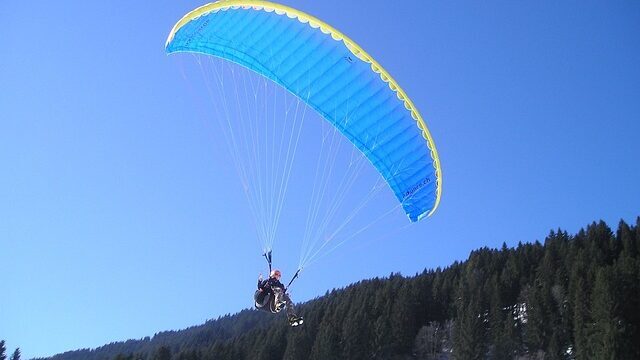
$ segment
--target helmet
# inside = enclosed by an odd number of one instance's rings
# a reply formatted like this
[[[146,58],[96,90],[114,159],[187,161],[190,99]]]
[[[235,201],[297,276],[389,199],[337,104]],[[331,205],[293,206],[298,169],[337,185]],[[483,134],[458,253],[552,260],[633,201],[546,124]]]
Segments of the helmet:
[[[281,274],[280,270],[276,269],[275,269],[271,271],[270,276],[272,278],[277,276],[280,277],[281,275]]]

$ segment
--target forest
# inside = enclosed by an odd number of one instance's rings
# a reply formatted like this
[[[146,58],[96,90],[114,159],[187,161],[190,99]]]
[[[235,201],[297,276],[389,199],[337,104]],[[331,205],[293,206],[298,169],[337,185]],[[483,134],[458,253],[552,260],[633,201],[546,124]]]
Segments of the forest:
[[[283,318],[248,309],[179,331],[160,332],[151,337],[108,344],[95,349],[81,349],[52,356],[46,360],[219,360],[254,359],[258,360],[412,359],[640,359],[640,216],[633,225],[620,221],[615,231],[602,221],[593,223],[573,235],[559,229],[550,232],[543,242],[521,243],[511,249],[505,243],[500,249],[482,248],[472,251],[466,261],[454,263],[445,268],[427,269],[410,277],[393,273],[386,277],[364,280],[340,289],[335,289],[298,306],[305,319],[304,326],[291,328]],[[5,359],[4,341],[0,360]]]

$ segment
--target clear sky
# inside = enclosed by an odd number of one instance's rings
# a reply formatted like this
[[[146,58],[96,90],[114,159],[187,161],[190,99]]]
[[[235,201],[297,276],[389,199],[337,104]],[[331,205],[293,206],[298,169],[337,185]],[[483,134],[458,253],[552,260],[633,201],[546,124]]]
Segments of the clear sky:
[[[250,306],[256,273],[265,270],[237,178],[219,145],[222,140],[202,118],[202,107],[194,102],[180,70],[185,59],[164,55],[164,42],[175,21],[203,2],[195,1],[8,1],[0,2],[0,185],[0,339],[6,339],[9,353],[19,346],[26,358],[152,335],[159,331],[185,328]],[[632,223],[640,213],[640,2],[634,1],[394,1],[291,0],[284,2],[328,22],[355,40],[393,75],[421,111],[438,146],[444,177],[442,202],[434,216],[400,231],[393,237],[354,239],[306,271],[293,290],[294,300],[305,301],[361,279],[397,272],[407,275],[467,258],[470,251],[482,246],[496,247],[543,239],[553,227],[574,232],[594,220],[603,219],[615,227],[620,218]],[[298,249],[278,249],[286,279],[295,268]]]

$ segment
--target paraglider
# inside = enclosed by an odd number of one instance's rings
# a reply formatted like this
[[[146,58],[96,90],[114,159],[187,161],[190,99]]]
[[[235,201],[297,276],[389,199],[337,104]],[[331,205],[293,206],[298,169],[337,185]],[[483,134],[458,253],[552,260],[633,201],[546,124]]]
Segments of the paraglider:
[[[287,317],[291,326],[297,326],[303,323],[303,318],[297,315],[292,301],[286,292],[287,288],[280,282],[281,274],[281,270],[275,269],[270,272],[269,278],[263,280],[261,275],[259,278],[256,291],[254,295],[255,307],[260,310],[267,311],[273,313],[277,313],[281,311],[283,306],[286,308]]]
[[[170,54],[183,52],[208,55],[237,64],[258,74],[288,91],[323,118],[374,166],[412,223],[434,213],[440,202],[442,187],[442,178],[438,154],[431,135],[424,120],[411,100],[398,84],[384,68],[350,38],[328,24],[310,15],[290,7],[266,1],[254,0],[222,0],[202,6],[188,13],[175,24],[166,41],[166,52]],[[297,148],[296,125],[295,121],[290,135],[279,137],[290,140],[289,146],[285,145],[287,157],[278,155],[259,158],[259,151],[250,159],[256,163],[246,167],[261,170],[268,158],[287,162],[282,166],[272,166],[283,178],[272,182],[282,187],[271,196],[247,197],[252,201],[267,201],[254,206],[258,233],[261,239],[264,253],[270,256],[292,162],[289,158],[289,150]],[[293,281],[305,265],[318,254],[345,224],[336,225],[336,231],[328,229],[328,221],[321,221],[317,231],[304,236],[304,244],[311,248],[304,250]],[[274,312],[290,304],[285,287],[271,286],[267,292],[261,286],[256,295],[256,307]],[[229,141],[237,158],[244,148],[236,144],[244,128],[230,130]],[[262,181],[264,173],[249,177],[241,163],[239,172],[244,182]],[[256,128],[259,124],[248,124],[252,138],[260,133]],[[226,123],[232,126],[242,120],[226,118]],[[269,149],[273,147],[253,145],[252,149]],[[224,108],[225,116],[229,117],[229,110]],[[329,201],[342,201],[340,196]],[[344,222],[350,221],[352,217],[345,217]],[[320,244],[316,249],[310,247]]]

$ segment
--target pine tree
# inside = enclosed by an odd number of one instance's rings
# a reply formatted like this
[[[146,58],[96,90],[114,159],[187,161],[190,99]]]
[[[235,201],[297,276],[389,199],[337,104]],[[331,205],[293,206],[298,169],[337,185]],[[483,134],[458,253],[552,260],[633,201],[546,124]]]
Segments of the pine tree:
[[[635,233],[624,221],[620,221],[617,233],[617,237],[618,241],[622,244],[622,253],[623,257],[630,258],[637,258],[638,252],[636,245]]]
[[[287,346],[283,355],[283,360],[293,360],[302,359],[308,357],[311,353],[313,342],[310,329],[313,326],[304,326],[290,331],[287,340]],[[311,320],[305,317],[305,323],[311,323]]]
[[[507,258],[504,266],[501,270],[499,280],[499,284],[503,298],[502,301],[506,304],[514,304],[517,302],[520,291],[520,286],[521,272],[517,261],[517,257],[513,251],[507,250],[503,250],[507,252]]]
[[[372,309],[372,319],[375,319],[372,325],[372,345],[371,347],[372,357],[376,359],[388,359],[391,355],[389,339],[390,339],[390,315],[393,304],[393,296],[396,292],[399,284],[397,275],[391,274],[389,280],[381,283],[382,287],[378,289]]]
[[[577,289],[574,295],[573,306],[574,320],[573,327],[574,349],[576,355],[576,359],[588,359],[588,331],[590,322],[590,318],[587,313],[589,308],[588,297],[585,291],[584,279],[578,277],[576,288]]]
[[[0,340],[0,360],[6,360],[6,351],[5,340]]]
[[[640,254],[640,217],[639,215],[636,219],[635,232],[635,236],[634,240],[636,247],[636,254]]]
[[[21,356],[21,353],[20,348],[16,348],[12,355],[11,354],[10,360],[20,360]]]
[[[610,268],[601,268],[597,273],[594,287],[591,314],[594,322],[592,331],[589,337],[590,350],[590,354],[593,358],[605,360],[609,359],[613,360],[621,358],[619,353],[617,319],[618,304],[613,295],[611,282],[614,281],[613,277],[610,272]]]
[[[122,353],[120,353],[114,357],[114,360],[134,360],[134,358],[133,354],[126,355]]]
[[[547,330],[547,321],[549,320],[546,316],[546,310],[544,307],[543,293],[542,284],[537,280],[533,285],[524,289],[522,295],[523,301],[526,305],[526,310],[527,320],[524,329],[524,341],[527,348],[530,353],[534,353],[546,350],[548,337]]]
[[[153,357],[153,360],[171,360],[171,351],[169,347],[165,346],[160,346],[162,347],[158,348]]]
[[[392,354],[409,354],[412,346],[415,335],[419,327],[416,322],[415,311],[417,307],[416,299],[418,295],[413,291],[413,287],[406,281],[400,288],[394,297],[393,307],[392,307],[389,321],[390,329],[390,350]]]
[[[333,300],[329,306],[329,309],[320,323],[316,338],[309,359],[316,360],[330,359],[341,352],[340,341],[340,336],[341,332],[339,326],[341,323],[340,319],[336,317],[335,305],[336,299],[331,299]]]
[[[489,319],[493,358],[498,359],[512,359],[517,352],[515,324],[512,313],[509,310],[515,302],[508,306],[504,303],[500,286],[497,277],[497,273],[495,273],[491,280],[490,295],[491,297]]]
[[[570,281],[570,310],[572,314],[572,325],[573,351],[577,360],[588,359],[588,329],[591,322],[588,310],[590,306],[587,282],[585,279],[587,272],[587,264],[585,260],[585,251],[582,249],[577,249],[574,261],[572,265]]]
[[[385,359],[389,357],[389,351],[388,340],[390,331],[389,330],[389,324],[388,313],[384,312],[378,317],[373,324],[373,341],[372,352],[373,358],[378,359]]]
[[[540,265],[538,268],[536,294],[538,298],[540,308],[542,337],[540,345],[540,349],[544,350],[548,358],[555,359],[561,357],[562,349],[565,345],[565,341],[563,323],[566,318],[565,299],[565,288],[566,276],[562,261],[560,261],[562,244],[568,241],[568,235],[560,230],[556,232],[552,232],[547,238],[545,242],[545,251]]]
[[[485,350],[484,338],[483,336],[484,332],[481,314],[482,310],[479,306],[478,302],[472,300],[462,301],[459,309],[459,313],[456,320],[454,334],[454,350],[455,358],[461,360],[478,360],[484,358]]]
[[[433,275],[431,299],[432,297],[431,307],[429,310],[431,320],[437,321],[441,323],[447,320],[453,318],[455,311],[454,312],[455,307],[452,300],[455,294],[455,288],[452,282],[445,272],[438,268]],[[452,267],[451,272],[455,271],[457,267]]]
[[[366,307],[362,307],[354,311],[353,315],[349,319],[345,319],[342,332],[342,358],[347,359],[369,359],[371,354],[371,346],[369,342],[371,338],[370,327],[367,321]]]
[[[257,359],[262,360],[278,360],[282,359],[286,348],[286,329],[283,325],[278,327],[273,328],[268,332],[265,345],[258,354]],[[229,359],[234,359],[238,357],[233,351],[238,349],[232,346],[229,349]]]
[[[617,304],[616,323],[617,331],[617,342],[619,349],[619,354],[620,358],[640,359],[640,340],[640,313],[637,308],[640,308],[640,260],[624,255],[622,255],[613,266],[611,272],[616,280],[610,283],[613,298]]]
[[[612,231],[602,220],[598,223],[593,223],[587,227],[587,235],[589,246],[589,258],[599,266],[612,264],[615,256],[612,252],[611,245]]]
[[[479,266],[480,258],[478,263],[472,263],[468,264],[465,274],[458,287],[456,309],[457,313],[454,331],[454,351],[455,359],[460,360],[476,360],[483,359],[486,353],[485,338],[485,313],[482,301],[483,297],[481,291],[481,276]]]

